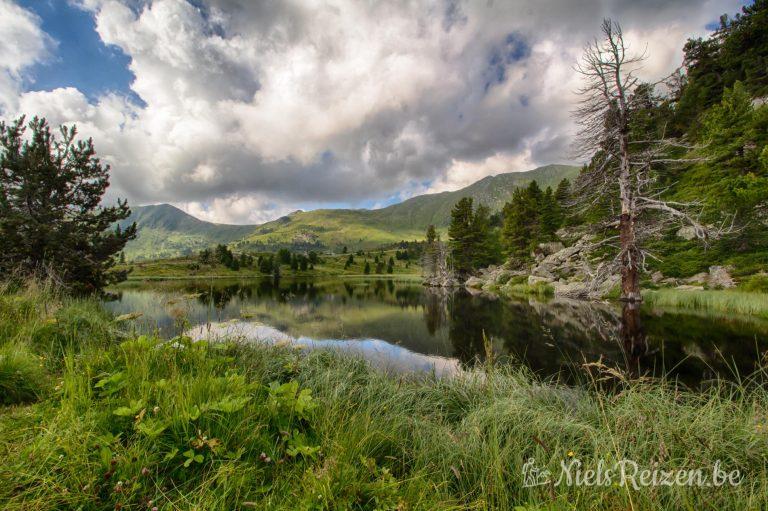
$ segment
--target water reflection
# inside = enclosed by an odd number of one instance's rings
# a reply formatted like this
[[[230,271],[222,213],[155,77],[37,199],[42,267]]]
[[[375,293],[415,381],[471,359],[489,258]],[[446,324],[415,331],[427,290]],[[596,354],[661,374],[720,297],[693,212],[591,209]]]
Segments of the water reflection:
[[[768,350],[768,322],[713,317],[643,309],[639,307],[560,300],[544,303],[533,301],[513,301],[459,291],[449,293],[422,288],[418,283],[385,279],[319,281],[282,279],[279,283],[268,279],[243,282],[175,282],[124,285],[116,290],[116,299],[106,305],[118,314],[139,311],[145,313],[137,328],[158,330],[161,335],[171,336],[191,327],[239,320],[246,328],[267,327],[300,342],[331,344],[347,349],[376,346],[376,360],[386,356],[404,359],[412,353],[415,368],[424,366],[423,356],[452,360],[466,367],[483,360],[490,353],[506,363],[523,363],[544,377],[556,375],[569,381],[584,375],[581,364],[601,360],[634,374],[670,374],[691,385],[716,375],[748,374],[754,370],[760,353]]]

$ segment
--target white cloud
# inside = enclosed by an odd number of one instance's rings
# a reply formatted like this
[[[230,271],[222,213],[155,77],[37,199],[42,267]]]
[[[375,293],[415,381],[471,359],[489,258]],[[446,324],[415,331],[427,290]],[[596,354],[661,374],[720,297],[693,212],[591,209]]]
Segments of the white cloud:
[[[99,152],[113,167],[111,196],[128,196],[133,203],[172,202],[203,218],[225,222],[256,222],[283,215],[296,203],[355,202],[409,193],[429,181],[431,191],[459,188],[487,175],[531,168],[540,164],[567,161],[573,126],[570,115],[578,82],[572,68],[585,42],[597,34],[601,18],[609,15],[622,22],[631,41],[640,49],[648,42],[649,60],[643,72],[652,78],[677,67],[686,36],[701,34],[706,23],[736,9],[736,0],[630,2],[626,0],[463,2],[448,0],[364,3],[351,0],[263,2],[240,0],[208,0],[201,9],[183,0],[77,0],[94,15],[99,37],[127,53],[135,79],[130,88],[146,103],[140,107],[113,93],[90,102],[75,88],[21,92],[25,67],[43,59],[50,44],[34,16],[6,0],[0,0],[0,34],[27,42],[19,48],[0,47],[0,101],[8,113],[44,114],[52,123],[77,122],[82,135],[93,136]]]
[[[16,109],[16,101],[20,92],[24,69],[49,57],[49,49],[54,43],[42,30],[40,26],[40,19],[29,11],[22,8],[9,0],[0,0],[0,41],[4,41],[0,46],[0,113]]]

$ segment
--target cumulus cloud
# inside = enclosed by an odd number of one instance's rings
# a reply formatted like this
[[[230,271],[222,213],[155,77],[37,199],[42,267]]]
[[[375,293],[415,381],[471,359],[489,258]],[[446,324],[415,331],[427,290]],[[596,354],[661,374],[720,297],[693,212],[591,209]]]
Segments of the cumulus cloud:
[[[0,46],[0,113],[15,109],[24,76],[24,70],[30,66],[47,58],[51,47],[54,43],[42,30],[40,26],[40,19],[32,13],[20,7],[9,0],[0,0],[0,41],[4,41]]]
[[[358,2],[354,0],[261,2],[245,0],[133,0],[80,0],[76,3],[93,14],[100,39],[130,56],[131,88],[143,105],[112,92],[91,102],[74,88],[22,92],[23,69],[43,59],[50,45],[35,16],[6,0],[0,0],[0,32],[26,42],[18,48],[0,47],[0,103],[6,118],[18,113],[43,114],[53,123],[77,123],[82,134],[94,137],[99,151],[113,168],[111,196],[128,196],[134,203],[173,202],[199,217],[220,222],[262,222],[308,203],[359,203],[400,194],[455,189],[490,174],[528,169],[541,164],[569,161],[573,125],[570,116],[578,81],[572,70],[584,43],[596,35],[601,19],[607,15],[621,21],[633,46],[650,54],[643,74],[653,79],[679,65],[684,39],[705,33],[704,26],[722,13],[736,11],[737,0],[648,0],[509,1],[505,2],[434,0],[415,2]]]

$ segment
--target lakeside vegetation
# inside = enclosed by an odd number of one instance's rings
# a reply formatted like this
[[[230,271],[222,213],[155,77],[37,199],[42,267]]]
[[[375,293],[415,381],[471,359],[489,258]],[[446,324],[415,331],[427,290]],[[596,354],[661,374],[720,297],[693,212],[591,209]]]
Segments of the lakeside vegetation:
[[[273,277],[275,273],[275,265],[279,265],[278,275],[286,277],[373,276],[418,276],[422,271],[417,253],[412,249],[387,249],[352,253],[330,254],[315,254],[310,264],[309,256],[305,256],[303,252],[253,253],[248,254],[248,264],[239,264],[235,267],[213,257],[207,258],[202,263],[200,256],[153,260],[119,264],[116,269],[128,271],[128,279],[221,278],[246,278]],[[258,262],[272,258],[272,263],[268,268]],[[369,268],[366,274],[366,262]]]
[[[768,319],[768,294],[764,293],[729,290],[696,290],[660,289],[658,290],[648,290],[643,293],[643,298],[649,306],[712,311],[720,313],[753,316]]]
[[[522,368],[485,366],[459,377],[441,380],[425,375],[391,377],[354,358],[323,350],[310,352],[235,343],[210,344],[178,337],[170,342],[126,334],[126,321],[109,317],[95,301],[57,297],[47,287],[0,292],[0,387],[27,390],[6,396],[0,420],[0,504],[5,509],[377,509],[724,509],[759,509],[768,506],[768,445],[766,366],[738,385],[717,381],[702,392],[688,392],[668,382],[633,380],[601,366],[586,367],[582,384],[569,388],[539,380]],[[561,460],[578,459],[593,469],[598,460],[632,459],[643,465],[711,471],[715,459],[727,470],[740,469],[744,481],[739,486],[690,488],[676,486],[637,490],[621,485],[523,487],[522,466],[531,457],[557,474]]]

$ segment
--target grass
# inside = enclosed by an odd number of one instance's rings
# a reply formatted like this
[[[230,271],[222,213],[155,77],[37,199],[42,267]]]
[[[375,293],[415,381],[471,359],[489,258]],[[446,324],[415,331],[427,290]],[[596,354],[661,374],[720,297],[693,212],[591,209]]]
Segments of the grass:
[[[735,314],[752,316],[764,318],[768,318],[768,294],[737,290],[692,290],[660,289],[644,291],[643,296],[646,303],[651,306],[704,310],[729,314]]]
[[[271,348],[237,343],[213,344],[178,338],[171,342],[123,333],[124,323],[111,319],[92,301],[61,298],[46,289],[0,292],[0,328],[3,350],[21,350],[41,360],[43,372],[53,385],[39,385],[34,403],[0,407],[0,508],[8,510],[334,509],[378,510],[433,509],[765,509],[768,505],[768,402],[763,369],[739,385],[716,381],[702,393],[687,392],[667,382],[636,381],[601,366],[593,366],[582,386],[572,388],[538,380],[521,368],[483,368],[452,379],[386,375],[355,358],[327,351],[302,352],[288,347]],[[523,487],[521,467],[530,458],[557,474],[560,461],[578,459],[593,469],[600,460],[633,459],[644,467],[712,469],[716,459],[728,470],[740,469],[745,481],[733,488],[662,486],[637,490],[628,485]]]
[[[390,257],[394,257],[396,251],[391,250],[385,251],[372,251],[369,255],[358,256],[353,253],[354,263],[348,268],[344,268],[349,254],[321,255],[319,264],[315,265],[314,269],[303,271],[299,270],[295,271],[285,264],[281,265],[281,275],[285,277],[366,276],[417,276],[421,274],[421,267],[416,260],[408,262],[401,260],[394,259],[393,275],[386,273],[386,263]],[[249,268],[242,268],[236,271],[230,269],[221,264],[201,265],[196,257],[177,257],[179,258],[160,259],[130,263],[118,267],[118,269],[132,268],[129,279],[207,278],[251,278],[269,276],[261,273],[256,266]],[[379,274],[375,273],[376,265],[373,258],[378,255],[385,264],[383,272]],[[364,275],[364,267],[366,259],[370,263],[371,271],[369,275]]]

